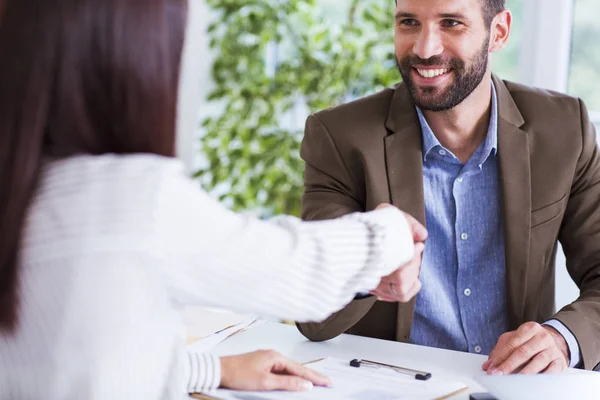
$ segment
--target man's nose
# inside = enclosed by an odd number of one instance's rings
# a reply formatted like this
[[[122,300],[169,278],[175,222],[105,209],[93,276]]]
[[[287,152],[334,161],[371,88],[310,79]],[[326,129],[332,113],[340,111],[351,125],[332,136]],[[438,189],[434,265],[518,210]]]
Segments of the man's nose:
[[[413,48],[413,53],[422,59],[428,59],[434,56],[442,54],[444,50],[439,33],[433,29],[423,28],[419,34]]]

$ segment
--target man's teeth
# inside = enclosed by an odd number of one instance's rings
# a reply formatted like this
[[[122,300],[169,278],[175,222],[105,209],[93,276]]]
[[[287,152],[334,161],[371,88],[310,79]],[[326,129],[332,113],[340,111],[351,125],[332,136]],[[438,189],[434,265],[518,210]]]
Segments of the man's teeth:
[[[439,76],[445,74],[450,70],[448,69],[426,69],[428,70],[421,69],[417,69],[418,73],[422,76],[426,78],[431,78]]]

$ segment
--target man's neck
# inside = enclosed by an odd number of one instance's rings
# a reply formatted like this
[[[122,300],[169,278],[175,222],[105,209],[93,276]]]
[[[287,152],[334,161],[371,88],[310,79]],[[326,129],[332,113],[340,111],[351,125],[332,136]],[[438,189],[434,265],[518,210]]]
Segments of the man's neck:
[[[479,85],[462,103],[450,110],[441,112],[435,112],[423,110],[423,114],[428,123],[441,145],[451,151],[461,162],[466,163],[479,146],[485,139],[487,135],[490,121],[491,99],[492,92],[490,76],[486,76]]]

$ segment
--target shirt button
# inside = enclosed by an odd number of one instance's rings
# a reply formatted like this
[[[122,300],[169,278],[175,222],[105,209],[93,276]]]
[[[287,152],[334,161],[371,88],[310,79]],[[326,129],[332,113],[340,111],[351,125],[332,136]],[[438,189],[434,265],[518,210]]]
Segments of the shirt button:
[[[468,234],[466,233],[462,233],[460,237],[461,237],[462,240],[467,240],[468,238]]]
[[[480,346],[479,347],[478,345],[474,347],[474,351],[477,353],[481,353],[482,350]]]
[[[464,295],[468,297],[469,296],[471,295],[471,290],[468,288],[467,287],[464,291]]]
[[[439,154],[443,156],[445,156],[447,154],[445,150],[439,150]]]

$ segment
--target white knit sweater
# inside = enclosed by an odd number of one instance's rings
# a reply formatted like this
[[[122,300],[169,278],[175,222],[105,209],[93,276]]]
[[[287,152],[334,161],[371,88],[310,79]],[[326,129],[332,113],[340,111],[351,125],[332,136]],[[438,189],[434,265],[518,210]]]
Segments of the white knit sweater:
[[[0,399],[163,399],[184,398],[188,392],[210,390],[220,384],[220,360],[214,356],[187,354],[184,343],[184,329],[179,310],[185,305],[203,305],[302,321],[321,320],[350,301],[356,292],[376,287],[380,277],[389,273],[412,257],[413,243],[407,224],[400,212],[392,208],[325,222],[302,222],[291,217],[266,222],[232,213],[210,198],[185,176],[178,161],[150,155],[130,156],[81,156],[47,163],[28,215],[21,249],[19,325],[14,334],[0,336]]]

